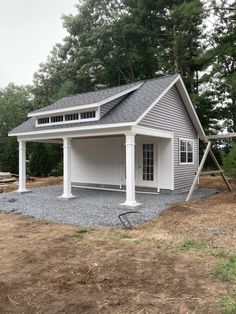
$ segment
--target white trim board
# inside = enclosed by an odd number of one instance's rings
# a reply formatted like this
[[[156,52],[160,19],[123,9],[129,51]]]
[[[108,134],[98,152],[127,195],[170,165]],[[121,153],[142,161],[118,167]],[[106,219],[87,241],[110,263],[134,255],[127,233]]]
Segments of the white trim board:
[[[170,89],[178,80],[179,80],[180,76],[179,74],[170,84],[154,101],[139,117],[136,121],[136,124],[138,124],[148,113],[159,101]]]
[[[132,131],[134,134],[147,136],[151,136],[164,138],[168,138],[173,139],[174,135],[174,132],[149,128],[141,126],[133,126],[132,129]]]
[[[200,121],[198,117],[192,102],[187,91],[183,81],[180,75],[178,75],[175,80],[173,80],[170,84],[155,100],[140,116],[136,121],[136,124],[138,124],[150,111],[165,95],[175,84],[176,86],[178,91],[184,103],[186,109],[195,128],[197,132],[201,139],[205,139],[205,133],[203,129]]]
[[[127,122],[125,123],[121,123],[105,124],[93,125],[76,127],[55,129],[45,130],[36,131],[26,132],[14,133],[10,133],[9,136],[17,136],[21,137],[31,135],[40,135],[55,134],[64,133],[64,136],[68,136],[67,135],[66,133],[73,132],[77,132],[87,130],[92,130],[90,131],[96,130],[113,128],[130,127],[136,124],[134,123],[136,122]]]

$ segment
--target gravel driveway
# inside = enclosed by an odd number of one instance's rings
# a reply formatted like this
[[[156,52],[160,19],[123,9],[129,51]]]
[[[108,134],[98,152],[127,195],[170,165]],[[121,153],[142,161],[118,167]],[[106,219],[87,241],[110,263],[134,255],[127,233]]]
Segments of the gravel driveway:
[[[33,189],[32,193],[23,194],[19,194],[15,192],[4,193],[0,194],[0,208],[5,211],[26,214],[38,218],[54,221],[60,223],[77,224],[81,226],[106,226],[117,227],[121,226],[118,215],[128,210],[119,207],[119,203],[125,202],[125,193],[121,192],[105,191],[76,188],[73,189],[73,194],[79,197],[67,201],[58,199],[58,196],[62,194],[62,186],[60,185]],[[181,193],[174,195],[153,195],[136,193],[136,200],[143,204],[143,208],[139,209],[139,214],[130,215],[130,222],[135,223],[149,220],[159,215],[162,210],[166,208],[171,204],[178,202],[184,201],[186,197],[187,193]],[[198,199],[206,197],[216,193],[216,190],[210,189],[199,189],[194,192],[193,198]]]

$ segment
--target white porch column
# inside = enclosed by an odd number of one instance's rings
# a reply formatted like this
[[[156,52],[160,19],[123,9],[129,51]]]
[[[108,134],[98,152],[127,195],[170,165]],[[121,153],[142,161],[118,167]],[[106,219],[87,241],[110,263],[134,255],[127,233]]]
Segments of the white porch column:
[[[26,189],[26,141],[18,139],[19,145],[19,186],[17,192],[22,193],[26,193],[30,191]]]
[[[69,199],[74,197],[71,192],[71,138],[63,138],[63,176],[64,174],[63,181],[63,193],[61,197],[61,198],[65,199]]]
[[[120,204],[126,207],[136,207],[142,205],[138,203],[137,203],[135,199],[135,135],[133,134],[126,134],[126,162],[126,199],[125,203]]]

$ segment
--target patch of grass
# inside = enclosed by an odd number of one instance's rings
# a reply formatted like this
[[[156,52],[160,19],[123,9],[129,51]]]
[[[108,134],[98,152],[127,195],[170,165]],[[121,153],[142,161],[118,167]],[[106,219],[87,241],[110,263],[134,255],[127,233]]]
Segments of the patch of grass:
[[[116,232],[118,233],[114,233],[109,235],[109,239],[113,240],[114,241],[119,241],[123,239],[129,239],[132,237],[126,232]]]
[[[228,257],[228,260],[218,262],[217,267],[217,269],[215,273],[215,276],[222,279],[222,280],[229,281],[236,279],[236,255],[235,255]]]
[[[234,288],[233,292],[229,295],[224,295],[226,296],[222,297],[219,303],[223,313],[226,314],[235,314],[236,312],[236,288]]]
[[[210,251],[211,255],[216,258],[226,258],[230,257],[230,253],[231,253],[230,251],[224,248],[220,247],[213,247]]]
[[[129,252],[128,255],[129,257],[133,257],[134,255],[134,253],[133,252]]]
[[[207,244],[203,242],[199,241],[197,241],[188,239],[182,242],[182,243],[178,245],[177,250],[182,251],[187,251],[191,249],[193,249],[200,250],[205,249],[207,248]]]
[[[83,241],[85,234],[93,232],[96,229],[92,228],[82,228],[78,230],[77,230],[74,236],[76,240],[76,241],[80,242]]]

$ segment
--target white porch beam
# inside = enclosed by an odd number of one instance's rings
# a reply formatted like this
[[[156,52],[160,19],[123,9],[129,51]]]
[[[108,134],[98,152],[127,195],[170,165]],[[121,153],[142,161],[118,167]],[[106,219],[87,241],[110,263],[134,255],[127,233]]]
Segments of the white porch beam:
[[[132,132],[138,135],[150,136],[155,137],[166,138],[173,139],[174,135],[174,132],[167,131],[150,128],[141,126],[132,126]]]
[[[30,192],[26,187],[26,141],[19,139],[18,138],[19,148],[19,186],[17,192],[21,193],[25,193]]]
[[[130,134],[125,134],[126,140],[126,144],[125,142],[126,148],[126,200],[125,202],[121,204],[121,206],[128,207],[137,207],[141,205],[142,204],[137,203],[135,199],[135,136],[136,135],[128,133]]]
[[[66,137],[64,138],[63,139],[63,193],[61,197],[59,198],[65,199],[69,199],[74,197],[71,192],[71,138]]]

